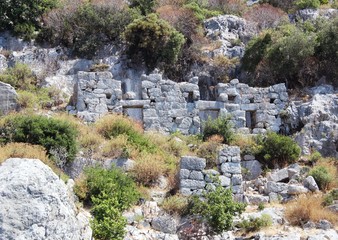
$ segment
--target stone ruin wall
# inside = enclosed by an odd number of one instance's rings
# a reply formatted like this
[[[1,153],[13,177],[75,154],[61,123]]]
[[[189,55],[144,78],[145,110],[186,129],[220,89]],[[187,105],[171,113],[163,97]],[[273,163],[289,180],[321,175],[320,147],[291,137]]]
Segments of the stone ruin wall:
[[[163,79],[161,74],[156,73],[141,76],[141,81],[135,83],[129,79],[121,81],[115,80],[110,72],[78,72],[74,89],[73,106],[67,106],[70,112],[87,121],[94,121],[109,112],[123,113],[143,123],[145,130],[155,130],[166,133],[179,131],[185,134],[195,134],[201,132],[201,122],[205,121],[208,117],[215,118],[222,116],[230,115],[235,128],[244,133],[263,133],[268,130],[278,132],[282,123],[280,113],[284,108],[289,97],[284,83],[265,88],[254,88],[242,83],[235,79],[227,83],[220,83],[215,86],[216,101],[208,101],[200,99],[200,90],[198,84],[198,77],[194,77],[188,82],[177,83],[170,80]]]
[[[241,165],[240,148],[236,146],[227,146],[219,151],[217,162],[217,170],[213,169],[206,169],[206,159],[192,156],[185,156],[181,158],[179,175],[180,193],[185,196],[196,195],[201,195],[206,190],[211,190],[215,189],[217,184],[221,184],[222,187],[228,188],[232,188],[233,193],[239,195],[243,193]]]

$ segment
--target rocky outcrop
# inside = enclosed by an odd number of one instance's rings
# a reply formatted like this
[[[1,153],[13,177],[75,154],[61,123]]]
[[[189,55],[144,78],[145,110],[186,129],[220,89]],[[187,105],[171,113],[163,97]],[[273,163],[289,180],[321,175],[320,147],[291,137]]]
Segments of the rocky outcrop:
[[[25,159],[13,158],[5,161],[0,167],[0,233],[0,239],[42,239],[46,240],[67,239],[72,240],[91,239],[91,231],[89,225],[89,221],[84,214],[78,214],[74,204],[71,199],[71,194],[62,180],[47,166],[37,159]]]
[[[311,100],[305,102],[299,101],[295,101],[290,104],[286,111],[286,115],[285,124],[290,132],[298,130],[300,131],[296,133],[295,139],[302,149],[303,154],[309,154],[316,150],[325,156],[333,156],[338,157],[338,96],[331,86],[326,85],[310,89],[309,95]]]
[[[16,109],[17,107],[17,94],[15,90],[11,85],[1,82],[0,83],[0,115],[3,114],[5,114]]]
[[[338,16],[338,9],[311,9],[310,8],[306,9],[298,10],[295,16],[294,15],[295,20],[296,18],[300,19],[304,21],[310,20],[314,20],[320,17],[327,19],[332,18],[336,16]]]
[[[223,56],[227,56],[228,58],[241,57],[244,55],[245,44],[252,38],[254,34],[253,29],[248,25],[244,19],[236,16],[230,15],[223,15],[208,19],[204,23],[206,33],[206,37],[216,42],[216,41],[220,43],[220,47],[205,53],[212,58],[219,55]]]

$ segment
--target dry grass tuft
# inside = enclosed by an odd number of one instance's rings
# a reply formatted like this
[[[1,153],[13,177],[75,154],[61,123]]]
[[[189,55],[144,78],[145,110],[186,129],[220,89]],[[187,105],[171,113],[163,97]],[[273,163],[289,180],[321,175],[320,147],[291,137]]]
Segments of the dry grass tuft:
[[[0,146],[0,164],[2,163],[9,158],[21,158],[38,159],[42,161],[43,163],[47,165],[58,175],[62,174],[60,169],[56,167],[54,163],[48,158],[46,150],[41,146],[39,145],[34,145],[26,143],[19,143],[15,142],[13,143],[9,143],[3,146]]]
[[[296,200],[286,204],[285,217],[292,225],[301,226],[309,221],[317,222],[320,220],[325,219],[329,221],[333,224],[338,224],[338,215],[326,209],[322,205],[323,200],[322,195],[318,194],[309,194],[307,195],[303,195],[299,196]]]
[[[165,166],[161,160],[155,155],[145,155],[138,159],[131,173],[132,176],[138,184],[146,186],[151,186],[155,184],[160,176],[164,174],[165,168]]]
[[[168,213],[171,214],[176,214],[180,216],[187,212],[189,201],[188,203],[188,198],[178,195],[173,195],[175,196],[171,196],[165,199],[164,200],[161,205],[162,209]]]

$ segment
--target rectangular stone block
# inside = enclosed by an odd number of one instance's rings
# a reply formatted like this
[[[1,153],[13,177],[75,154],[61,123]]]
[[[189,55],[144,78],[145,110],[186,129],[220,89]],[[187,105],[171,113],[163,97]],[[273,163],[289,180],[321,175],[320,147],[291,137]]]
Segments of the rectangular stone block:
[[[204,158],[200,158],[192,156],[184,156],[181,158],[181,162],[180,165],[181,169],[195,170],[202,171],[206,166],[206,161]]]
[[[188,179],[185,179],[181,180],[181,182],[180,187],[183,188],[187,188],[193,190],[199,189],[203,189],[205,187],[206,183],[203,181],[194,180]]]

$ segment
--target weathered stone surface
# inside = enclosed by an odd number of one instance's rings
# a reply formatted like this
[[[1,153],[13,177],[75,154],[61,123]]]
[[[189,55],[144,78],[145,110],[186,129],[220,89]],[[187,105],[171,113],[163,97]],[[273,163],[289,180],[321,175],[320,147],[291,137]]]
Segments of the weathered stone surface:
[[[241,162],[241,166],[246,169],[246,172],[243,173],[244,179],[247,180],[252,180],[256,179],[261,175],[262,171],[262,166],[260,162],[256,160],[252,160],[248,161],[245,161]]]
[[[325,220],[320,220],[317,224],[317,228],[325,230],[331,229],[332,227],[332,225],[329,221],[324,219]]]
[[[11,85],[1,82],[0,83],[0,113],[5,113],[5,114],[16,109],[17,107],[17,94],[15,90]]]
[[[248,194],[250,195],[245,195],[248,200],[249,203],[252,204],[258,205],[262,203],[267,203],[269,202],[269,198],[268,196],[264,196],[256,194]]]
[[[204,176],[202,172],[198,171],[191,171],[190,176],[189,174],[189,179],[202,181],[204,180]]]
[[[302,186],[296,185],[289,185],[287,191],[288,194],[293,195],[297,195],[301,194],[309,192],[308,191],[308,189]]]
[[[315,180],[312,176],[309,176],[305,179],[304,179],[303,183],[304,187],[308,188],[310,191],[314,192],[319,190],[319,188]]]
[[[285,180],[289,178],[288,169],[285,168],[285,169],[278,170],[272,173],[268,176],[268,180],[270,181],[279,182]]]
[[[333,229],[328,229],[330,230],[326,230],[320,233],[315,234],[311,234],[307,239],[308,240],[334,240],[338,239],[338,235],[337,231]]]
[[[331,88],[324,86],[320,86],[315,88],[311,89],[310,93],[311,97],[309,101],[304,103],[300,102],[292,102],[287,109],[287,114],[288,118],[284,120],[284,125],[286,132],[302,127],[302,131],[297,131],[295,139],[302,149],[303,154],[309,155],[313,150],[317,150],[324,156],[331,156],[338,157],[338,152],[335,144],[338,140],[338,96]]]
[[[0,239],[65,239],[74,240],[79,239],[85,239],[84,236],[90,235],[87,239],[91,239],[89,224],[87,220],[87,226],[83,226],[81,222],[77,217],[76,209],[66,186],[51,169],[40,161],[35,159],[23,159],[13,158],[5,161],[0,167],[0,232]]]
[[[183,156],[181,159],[180,168],[183,169],[193,170],[202,171],[206,166],[206,161],[204,158],[200,158],[191,156]]]
[[[230,186],[231,180],[229,177],[223,176],[219,176],[219,178],[221,186],[225,187]]]
[[[206,183],[203,181],[194,180],[188,179],[184,179],[180,181],[181,188],[186,188],[194,190],[199,189],[203,189],[205,187]]]
[[[163,215],[165,216],[160,216],[153,219],[151,223],[152,228],[154,228],[154,229],[164,233],[168,233],[172,234],[176,233],[177,225],[176,220],[172,218],[172,217],[168,215]]]
[[[226,162],[221,165],[221,169],[222,173],[227,174],[225,173],[236,174],[240,174],[241,172],[241,167],[240,163]]]
[[[268,194],[272,192],[277,193],[279,193],[287,190],[288,188],[288,184],[283,183],[279,183],[270,181],[268,181],[266,185],[266,194]]]

